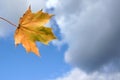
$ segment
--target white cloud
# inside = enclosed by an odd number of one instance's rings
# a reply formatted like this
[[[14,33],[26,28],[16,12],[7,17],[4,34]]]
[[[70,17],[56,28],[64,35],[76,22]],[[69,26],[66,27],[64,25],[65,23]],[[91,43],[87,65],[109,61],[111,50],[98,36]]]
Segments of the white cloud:
[[[48,8],[55,7],[59,4],[59,0],[48,0],[46,4],[47,9]]]
[[[19,17],[21,17],[23,13],[27,8],[28,2],[27,4],[27,0],[16,0],[18,1],[14,0],[9,1],[11,0],[1,0],[0,3],[0,16],[7,19],[8,20],[12,22],[17,25],[18,23]],[[0,37],[3,37],[7,35],[16,28],[14,28],[14,27],[7,23],[2,20],[0,20]]]
[[[120,23],[120,10],[119,6],[120,2],[119,0],[61,0],[58,2],[56,2],[57,7],[53,5],[55,9],[56,19],[60,29],[63,36],[63,42],[69,43],[68,44],[68,49],[65,54],[65,60],[66,62],[76,66],[87,71],[93,71],[99,69],[104,66],[108,66],[109,64],[113,64],[114,68],[116,68],[120,69],[119,67],[115,67],[119,62],[117,63],[114,62],[120,58],[120,53],[119,55],[120,49],[119,51],[120,45],[120,27],[119,29]],[[116,66],[120,66],[120,65],[118,65]]]
[[[37,11],[41,9],[45,9],[46,4],[46,0],[29,0],[29,4],[32,6],[32,10],[35,11]]]
[[[45,0],[10,0],[12,1],[8,0],[1,0],[0,3],[0,16],[5,18],[9,20],[15,24],[17,25],[19,20],[19,19],[27,9],[30,4],[32,6],[32,10],[35,11],[39,10],[43,8],[45,8],[45,3],[46,5],[45,1],[46,2]],[[15,32],[13,30],[17,29],[15,28],[9,24],[5,22],[2,20],[0,20],[0,37],[4,37],[8,35],[12,32]]]
[[[95,72],[91,74],[88,74],[83,71],[79,70],[81,69],[75,68],[74,69],[68,72],[62,76],[55,79],[53,80],[119,80],[120,78],[120,73],[114,73],[110,74],[104,73]]]

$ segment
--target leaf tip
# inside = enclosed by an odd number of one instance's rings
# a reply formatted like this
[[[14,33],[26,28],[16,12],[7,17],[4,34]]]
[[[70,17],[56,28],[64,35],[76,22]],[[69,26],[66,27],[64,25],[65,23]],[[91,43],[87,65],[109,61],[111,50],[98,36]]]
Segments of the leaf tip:
[[[31,6],[30,4],[28,9],[31,10]]]
[[[39,10],[42,11],[43,11],[43,9]]]

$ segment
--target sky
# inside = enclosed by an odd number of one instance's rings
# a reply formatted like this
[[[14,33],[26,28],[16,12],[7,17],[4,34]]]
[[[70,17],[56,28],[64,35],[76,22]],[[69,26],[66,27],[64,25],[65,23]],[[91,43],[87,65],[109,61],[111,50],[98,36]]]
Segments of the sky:
[[[53,28],[53,32],[54,32],[58,39],[53,41],[47,46],[37,42],[37,45],[40,51],[41,55],[41,57],[36,56],[32,53],[27,53],[23,47],[22,45],[15,47],[14,42],[14,33],[16,28],[5,22],[1,20],[0,21],[0,62],[1,65],[0,70],[0,80],[119,80],[120,76],[120,35],[119,37],[120,31],[120,4],[119,6],[120,2],[119,0],[33,0],[16,0],[0,0],[0,16],[5,18],[13,22],[13,23],[18,24],[19,19],[23,14],[25,12],[29,5],[31,5],[33,13],[41,9],[44,11],[55,15],[50,21],[47,25],[48,26]]]

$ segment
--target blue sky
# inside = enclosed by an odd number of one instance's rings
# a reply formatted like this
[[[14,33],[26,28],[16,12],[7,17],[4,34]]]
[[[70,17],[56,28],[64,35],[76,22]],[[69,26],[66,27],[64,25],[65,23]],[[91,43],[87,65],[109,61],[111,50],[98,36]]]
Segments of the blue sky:
[[[20,18],[31,3],[32,9],[34,12],[39,10],[42,9],[47,12],[55,15],[47,26],[53,27],[53,31],[58,38],[58,40],[55,40],[50,43],[48,47],[42,44],[38,43],[37,44],[38,47],[42,56],[40,57],[37,56],[32,53],[27,53],[24,48],[20,45],[17,47],[15,47],[14,42],[14,32],[16,28],[1,20],[0,21],[0,65],[1,63],[0,72],[0,80],[119,80],[120,76],[120,40],[119,33],[120,35],[120,8],[119,10],[120,4],[119,6],[120,2],[119,0],[33,0],[16,0],[11,0],[13,1],[7,0],[0,0],[0,11],[1,9],[0,16],[1,16],[13,22],[13,23],[18,24],[19,16]]]
[[[57,76],[60,75],[66,71],[70,69],[70,67],[65,63],[63,58],[64,56],[64,52],[65,48],[62,48],[62,51],[58,51],[58,49],[51,44],[48,46],[40,45],[39,48],[42,56],[41,57],[41,58],[31,53],[29,54],[27,54],[23,47],[21,45],[15,48],[14,43],[13,37],[12,35],[8,38],[4,39],[0,42],[2,46],[0,47],[1,49],[0,53],[1,57],[0,64],[1,62],[0,75],[1,75],[0,79],[5,80],[23,80],[29,79],[30,80],[47,80],[48,78],[52,78]],[[7,78],[6,76],[7,74]]]
[[[0,71],[0,79],[3,80],[46,80],[51,79],[63,74],[65,72],[69,70],[70,70],[71,67],[64,62],[64,53],[67,48],[67,45],[65,45],[59,50],[55,45],[54,47],[52,43],[49,44],[49,46],[46,46],[39,43],[36,44],[38,45],[41,55],[41,57],[39,57],[35,55],[32,53],[27,54],[27,53],[24,48],[20,45],[17,47],[15,47],[14,42],[14,33],[15,27],[12,26],[5,22],[1,21],[1,25],[5,25],[0,27],[3,27],[3,30],[8,30],[8,32],[3,32],[3,36],[1,32],[1,36],[0,43],[2,46],[0,46],[0,62],[1,66]],[[12,6],[13,8],[16,7],[19,9],[19,8],[22,3],[26,3],[22,6],[25,7],[23,10],[24,13],[24,10],[28,4],[24,1],[18,1],[12,0],[17,4],[19,4],[18,2],[22,2],[21,3],[18,8],[16,5]],[[7,2],[11,2],[8,0],[4,1],[1,1],[0,3],[2,2],[7,5]],[[16,14],[15,17],[14,16],[14,15],[9,15],[8,13],[9,16],[13,16],[13,17],[14,19],[17,15],[17,17],[21,14]],[[16,13],[19,12],[22,14],[22,12],[18,10],[17,11],[12,10]],[[4,8],[4,7],[1,6],[1,10],[5,11]],[[11,20],[11,17],[10,19],[11,21],[16,23],[15,19]],[[8,6],[10,6],[15,3],[9,3]],[[21,11],[23,9],[21,8],[20,8]],[[41,8],[37,9],[40,10]],[[7,15],[2,14],[5,16]],[[60,34],[55,34],[58,35],[59,35]],[[60,38],[58,36],[56,37]],[[43,9],[45,10],[44,7]],[[7,12],[7,9],[6,11]],[[10,27],[12,28],[9,28]]]

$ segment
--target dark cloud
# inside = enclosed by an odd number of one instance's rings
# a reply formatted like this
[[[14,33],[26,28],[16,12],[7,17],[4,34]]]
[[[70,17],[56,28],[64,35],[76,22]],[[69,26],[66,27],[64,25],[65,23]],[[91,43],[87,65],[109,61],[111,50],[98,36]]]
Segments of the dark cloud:
[[[55,13],[58,14],[56,17],[58,23],[60,27],[62,35],[64,36],[64,39],[63,40],[67,42],[69,46],[68,49],[65,54],[65,58],[66,62],[78,67],[88,72],[94,71],[97,70],[105,69],[105,67],[109,68],[109,70],[115,71],[119,71],[120,69],[120,65],[117,64],[120,63],[120,19],[120,1],[118,0],[74,0],[74,2],[66,0],[67,1],[61,0],[57,7],[55,7],[56,11]],[[110,64],[112,64],[112,68],[111,66]],[[119,62],[114,62],[117,61]]]

